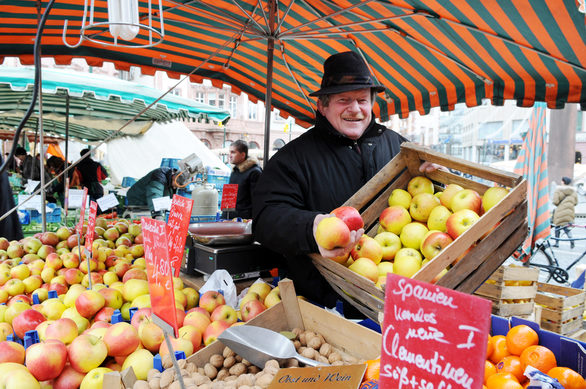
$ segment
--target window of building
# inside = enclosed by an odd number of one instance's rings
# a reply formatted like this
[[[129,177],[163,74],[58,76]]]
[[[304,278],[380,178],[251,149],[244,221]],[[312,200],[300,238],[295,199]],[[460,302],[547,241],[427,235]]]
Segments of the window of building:
[[[494,122],[485,122],[480,125],[478,131],[478,139],[488,139],[490,138],[499,139],[502,137],[502,127],[503,123],[500,121],[496,121]]]
[[[235,118],[237,115],[237,96],[233,95],[231,95],[229,101],[229,111],[232,118]]]
[[[229,148],[231,144],[234,141],[230,140],[226,140],[225,142],[224,140],[224,144],[223,147],[225,148]]]
[[[249,142],[249,149],[258,149],[260,148],[258,143],[254,141],[250,141],[252,142]]]
[[[224,109],[225,107],[225,94],[223,93],[219,93],[218,98],[218,108],[220,109]]]
[[[204,92],[198,91],[197,93],[196,91],[195,100],[199,103],[205,103],[205,96]]]
[[[251,120],[257,120],[257,105],[249,101],[248,104],[248,119]]]
[[[209,92],[208,95],[208,104],[214,106],[218,105],[217,104],[217,96],[215,92]]]
[[[210,149],[212,148],[211,144],[209,140],[204,138],[201,138],[202,143],[208,148]]]

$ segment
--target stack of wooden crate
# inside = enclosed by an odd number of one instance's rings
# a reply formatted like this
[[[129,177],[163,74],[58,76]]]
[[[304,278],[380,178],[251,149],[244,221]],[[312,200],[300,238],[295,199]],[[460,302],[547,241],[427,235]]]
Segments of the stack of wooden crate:
[[[535,298],[535,302],[541,312],[540,317],[540,326],[544,329],[564,335],[570,335],[582,329],[583,317],[585,309],[586,292],[582,290],[566,287],[542,283],[538,283],[537,294]]]

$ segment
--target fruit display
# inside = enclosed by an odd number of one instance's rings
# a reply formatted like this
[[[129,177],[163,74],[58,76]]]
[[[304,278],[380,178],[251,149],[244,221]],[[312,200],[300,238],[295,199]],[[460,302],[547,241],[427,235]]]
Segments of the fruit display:
[[[347,257],[333,259],[348,268],[372,281],[381,289],[384,284],[388,272],[411,278],[415,274],[475,223],[479,220],[482,214],[494,206],[508,194],[508,189],[500,187],[489,188],[482,196],[474,190],[464,188],[457,184],[448,184],[442,191],[436,192],[432,181],[423,176],[417,176],[410,179],[406,189],[394,189],[388,197],[388,207],[381,212],[378,221],[378,229],[373,237],[363,235]],[[364,226],[363,220],[357,221],[360,213],[352,207],[344,206],[330,212],[337,217],[324,219],[317,225],[316,242],[328,250],[349,244],[350,232]],[[448,265],[432,282],[436,282],[440,278],[450,269]],[[454,260],[453,265],[459,261],[461,257]]]
[[[73,229],[62,227],[53,232],[40,233],[14,242],[0,237],[0,370],[17,363],[25,369],[15,375],[16,387],[38,387],[40,381],[45,387],[66,388],[100,388],[105,373],[132,368],[138,379],[146,379],[156,354],[169,355],[162,331],[152,320],[150,299],[141,229],[141,225],[123,219],[111,221],[98,217],[96,221],[95,234],[90,257],[78,246],[78,242],[83,245],[85,234],[78,236]],[[238,309],[228,306],[220,292],[210,291],[200,295],[194,288],[186,287],[180,278],[174,276],[173,281],[179,337],[170,339],[174,350],[183,352],[188,356],[214,341],[223,330],[232,325],[250,320],[280,301],[279,289],[259,280],[250,287],[247,299]]]

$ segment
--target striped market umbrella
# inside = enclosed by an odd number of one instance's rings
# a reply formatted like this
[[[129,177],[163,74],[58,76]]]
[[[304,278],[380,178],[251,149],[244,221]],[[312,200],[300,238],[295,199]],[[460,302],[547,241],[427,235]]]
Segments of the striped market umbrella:
[[[526,134],[514,169],[515,173],[521,175],[527,180],[528,186],[527,198],[528,208],[528,221],[529,233],[522,246],[520,255],[521,259],[529,258],[536,241],[550,236],[549,190],[547,157],[548,153],[546,122],[546,107],[544,103],[536,103],[529,121],[529,128]]]
[[[253,102],[264,100],[266,105],[279,109],[284,117],[293,116],[298,124],[309,127],[314,119],[316,102],[306,96],[319,88],[324,60],[333,53],[349,50],[357,51],[368,64],[376,80],[388,89],[378,96],[375,113],[385,122],[393,113],[405,117],[413,110],[425,115],[433,106],[450,111],[459,102],[476,107],[486,98],[499,106],[506,100],[516,100],[518,105],[529,108],[537,101],[546,102],[549,108],[561,108],[566,103],[579,103],[586,108],[586,36],[584,17],[575,0],[455,0],[449,1],[423,0],[198,0],[161,0],[165,35],[162,43],[150,48],[135,48],[106,46],[86,40],[74,49],[63,44],[64,22],[69,20],[65,38],[70,45],[78,44],[85,0],[62,0],[55,2],[49,14],[42,39],[42,55],[53,57],[58,64],[69,64],[73,57],[83,57],[92,65],[99,66],[105,61],[113,62],[118,69],[128,70],[130,66],[139,66],[146,75],[162,70],[175,77],[188,73],[194,83],[210,78],[215,86],[230,85],[235,93],[246,92]],[[3,0],[0,4],[0,57],[17,56],[26,64],[33,64],[32,46],[39,18],[49,2],[34,0]],[[94,22],[106,22],[108,17],[106,0],[91,0],[95,5]],[[88,31],[89,36],[113,43],[106,26]],[[148,43],[147,29],[141,29],[133,44],[143,45]],[[141,20],[149,15],[148,1],[138,0]],[[154,19],[153,27],[160,28],[158,6],[153,6],[150,12]],[[269,143],[268,122],[265,131],[265,155]]]

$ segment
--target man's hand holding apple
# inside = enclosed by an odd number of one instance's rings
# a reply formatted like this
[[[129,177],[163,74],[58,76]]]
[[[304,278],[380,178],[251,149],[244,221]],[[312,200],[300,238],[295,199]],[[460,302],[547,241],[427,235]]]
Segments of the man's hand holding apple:
[[[360,228],[356,230],[350,230],[344,221],[331,214],[320,214],[315,217],[313,225],[313,234],[318,246],[319,254],[326,258],[340,258],[348,255],[364,233],[364,229]],[[325,220],[321,225],[318,230],[318,225]]]

